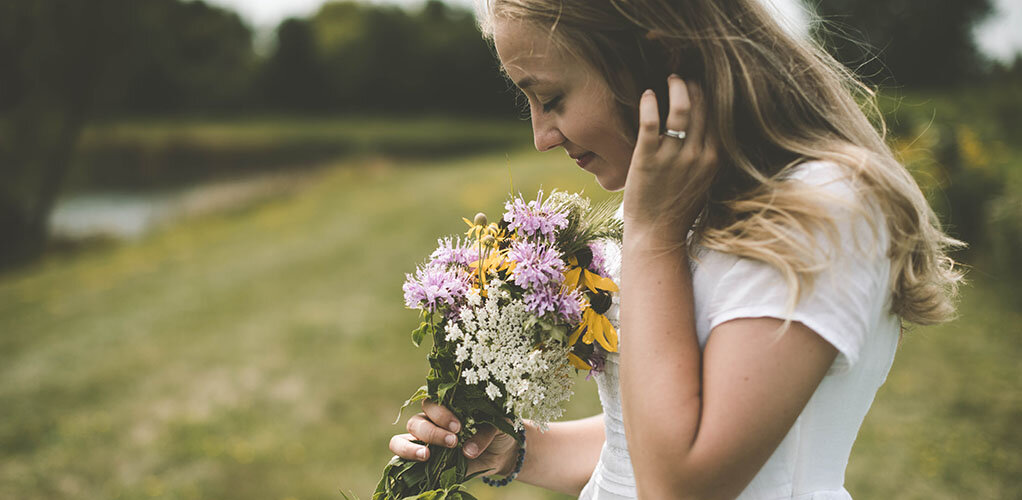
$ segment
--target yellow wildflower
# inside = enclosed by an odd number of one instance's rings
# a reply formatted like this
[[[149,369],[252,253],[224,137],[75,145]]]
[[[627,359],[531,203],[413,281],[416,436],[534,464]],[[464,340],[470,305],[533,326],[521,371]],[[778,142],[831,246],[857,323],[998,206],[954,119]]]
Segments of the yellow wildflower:
[[[599,290],[604,290],[610,292],[618,292],[619,290],[616,284],[611,279],[592,272],[587,269],[580,266],[579,265],[576,257],[572,256],[568,260],[567,264],[569,269],[565,274],[565,280],[564,285],[570,288],[578,288],[585,287],[596,294]]]
[[[574,345],[581,335],[584,344],[591,344],[594,340],[608,352],[617,352],[618,344],[618,337],[616,331],[606,316],[595,312],[591,307],[587,307],[583,312],[582,321],[579,326],[568,339],[568,345]]]

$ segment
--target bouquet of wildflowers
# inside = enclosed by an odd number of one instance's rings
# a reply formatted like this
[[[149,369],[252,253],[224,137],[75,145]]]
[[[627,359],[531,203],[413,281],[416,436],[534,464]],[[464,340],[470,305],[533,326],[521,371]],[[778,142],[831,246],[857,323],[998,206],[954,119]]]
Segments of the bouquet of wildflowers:
[[[463,424],[456,448],[432,447],[428,462],[417,462],[394,457],[387,466],[372,499],[472,499],[461,485],[470,479],[461,446],[481,425],[491,424],[524,444],[523,419],[532,419],[544,430],[549,422],[561,416],[563,403],[572,395],[573,370],[600,370],[605,353],[617,351],[617,334],[604,315],[617,288],[604,270],[602,244],[621,238],[622,223],[614,217],[615,205],[609,202],[596,206],[580,195],[556,192],[527,201],[519,196],[508,200],[500,223],[489,223],[484,213],[476,215],[464,237],[442,239],[425,264],[408,276],[403,288],[407,307],[420,310],[424,321],[411,335],[416,347],[429,335],[432,340],[427,381],[403,406],[428,398],[450,409]]]

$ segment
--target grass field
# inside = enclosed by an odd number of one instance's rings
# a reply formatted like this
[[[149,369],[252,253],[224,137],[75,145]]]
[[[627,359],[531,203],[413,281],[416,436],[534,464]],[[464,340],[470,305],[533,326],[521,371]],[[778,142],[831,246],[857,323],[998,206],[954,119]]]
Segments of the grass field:
[[[405,274],[434,247],[436,236],[462,231],[461,218],[481,210],[496,215],[509,185],[509,165],[515,189],[529,194],[539,188],[585,189],[591,197],[605,196],[595,183],[562,155],[520,152],[429,163],[365,159],[330,167],[305,192],[212,216],[184,220],[138,242],[55,257],[0,278],[0,498],[35,499],[339,499],[341,489],[367,499],[389,454],[385,444],[404,427],[391,425],[401,402],[420,384],[425,372],[424,351],[412,347],[408,334],[418,318],[402,306],[400,286]],[[1016,498],[1021,490],[1022,396],[1017,382],[1022,379],[1022,313],[1008,307],[1003,286],[980,267],[964,292],[960,320],[942,327],[917,329],[906,336],[887,382],[878,395],[851,458],[846,486],[857,499]],[[565,498],[518,484],[497,491],[478,484],[473,491],[484,499]],[[599,412],[594,383],[580,381],[568,416],[577,417]]]

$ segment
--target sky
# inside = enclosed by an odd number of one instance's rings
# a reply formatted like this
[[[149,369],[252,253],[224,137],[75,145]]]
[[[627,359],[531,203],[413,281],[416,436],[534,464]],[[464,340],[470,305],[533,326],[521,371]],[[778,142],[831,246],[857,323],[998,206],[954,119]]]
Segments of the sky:
[[[976,38],[978,46],[988,55],[1006,62],[1012,60],[1017,53],[1022,51],[1022,0],[993,0],[996,12],[976,29]],[[248,22],[260,31],[271,29],[286,17],[303,17],[315,12],[325,0],[205,0],[210,3],[226,6],[235,10]],[[793,21],[793,29],[804,30],[805,16],[801,14],[799,0],[765,0],[773,3],[782,14]],[[371,0],[375,3],[386,3],[410,6],[423,4],[423,0]],[[470,6],[473,0],[447,0],[447,3]]]

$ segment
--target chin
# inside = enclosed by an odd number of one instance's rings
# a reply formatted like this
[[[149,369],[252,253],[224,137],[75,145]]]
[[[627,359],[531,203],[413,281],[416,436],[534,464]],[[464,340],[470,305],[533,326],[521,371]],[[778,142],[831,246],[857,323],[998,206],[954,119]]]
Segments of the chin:
[[[621,191],[624,187],[624,179],[617,178],[617,175],[613,178],[596,177],[597,183],[605,190],[610,192],[614,192]]]
[[[602,157],[597,157],[598,163],[594,162],[594,164],[587,166],[586,170],[593,174],[597,182],[604,190],[612,192],[624,190],[628,169],[626,165],[624,169],[605,161]]]

